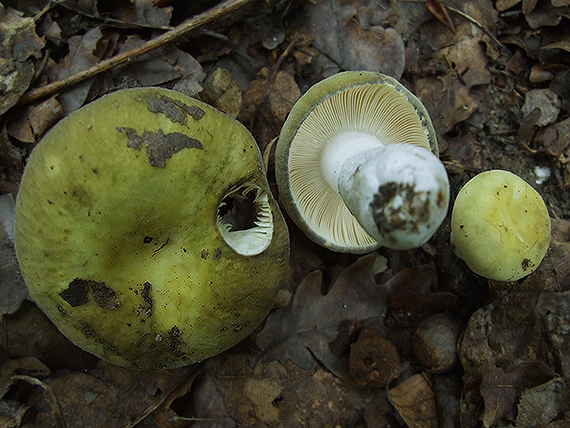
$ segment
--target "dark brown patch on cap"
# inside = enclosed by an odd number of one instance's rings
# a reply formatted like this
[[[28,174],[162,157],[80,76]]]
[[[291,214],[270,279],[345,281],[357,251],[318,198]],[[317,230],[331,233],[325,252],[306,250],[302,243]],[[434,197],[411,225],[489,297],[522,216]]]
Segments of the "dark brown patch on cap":
[[[120,303],[116,296],[116,294],[114,290],[106,286],[105,283],[99,283],[94,281],[90,281],[91,288],[94,301],[103,309],[108,310],[114,310],[120,308]]]
[[[88,297],[89,281],[83,280],[77,278],[69,283],[69,287],[58,294],[62,297],[70,306],[75,307],[88,303]]]
[[[534,268],[535,265],[530,259],[526,258],[521,262],[521,266],[524,271]]]
[[[103,309],[108,310],[114,310],[120,308],[120,303],[114,290],[110,288],[103,282],[98,282],[91,280],[86,280],[77,278],[70,282],[69,287],[58,294],[73,307],[79,306],[88,303],[88,292],[91,288],[94,301]]]
[[[133,128],[123,127],[116,127],[117,131],[126,134],[128,138],[127,147],[139,150],[145,147],[149,160],[151,166],[165,167],[165,161],[183,149],[192,148],[203,149],[202,143],[198,140],[177,132],[166,134],[161,130],[154,132],[145,131],[139,136]]]
[[[185,354],[181,350],[181,348],[184,343],[181,338],[182,331],[175,325],[168,331],[168,335],[165,341],[166,343],[167,351],[176,357],[179,357]]]
[[[141,292],[141,297],[142,297],[145,304],[144,309],[143,307],[144,313],[146,318],[149,318],[152,314],[153,300],[150,296],[151,287],[151,283],[147,281],[143,285],[143,289]]]
[[[147,104],[149,112],[165,114],[171,121],[186,125],[186,119],[189,114],[194,120],[200,120],[206,113],[199,107],[192,105],[188,105],[178,100],[166,96],[158,95],[150,95]]]

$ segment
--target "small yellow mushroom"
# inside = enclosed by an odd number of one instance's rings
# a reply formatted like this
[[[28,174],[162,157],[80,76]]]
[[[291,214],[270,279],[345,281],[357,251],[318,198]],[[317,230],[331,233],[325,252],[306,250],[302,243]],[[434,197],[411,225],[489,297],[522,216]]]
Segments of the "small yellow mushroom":
[[[470,269],[481,276],[498,281],[515,281],[533,272],[545,256],[550,240],[550,218],[546,207],[540,195],[526,182],[515,174],[500,170],[493,170],[479,174],[469,181],[460,191],[454,204],[451,219],[452,243]]]

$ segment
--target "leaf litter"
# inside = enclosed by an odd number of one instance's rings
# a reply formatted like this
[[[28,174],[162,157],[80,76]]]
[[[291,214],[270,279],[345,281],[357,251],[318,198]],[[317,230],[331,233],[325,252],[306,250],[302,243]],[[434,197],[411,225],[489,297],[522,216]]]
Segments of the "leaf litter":
[[[144,0],[109,2],[90,0],[57,2],[13,0],[0,5],[0,217],[3,221],[0,261],[0,422],[6,426],[210,427],[263,426],[432,427],[561,427],[569,425],[570,346],[568,342],[570,273],[570,142],[568,134],[570,107],[569,1],[478,0],[411,2],[318,0],[314,1],[251,1],[240,10],[139,56],[148,43],[216,5],[214,1],[185,2]],[[473,275],[449,247],[449,218],[430,242],[417,250],[397,252],[382,249],[363,258],[333,253],[313,244],[290,222],[292,248],[289,271],[275,308],[257,332],[235,348],[199,365],[172,371],[131,372],[101,361],[71,344],[30,300],[17,271],[9,228],[12,205],[27,155],[50,127],[67,114],[110,90],[153,84],[175,89],[211,102],[241,120],[255,136],[265,156],[271,187],[276,191],[272,159],[273,144],[292,105],[312,84],[341,70],[375,70],[397,77],[425,103],[438,133],[440,153],[450,179],[452,196],[476,173],[495,168],[508,169],[533,184],[546,201],[552,218],[553,237],[545,260],[532,275],[515,283],[495,283]],[[437,313],[457,317],[466,327],[456,349],[462,365],[444,373],[433,373],[419,363],[412,346],[419,323]],[[31,96],[86,69],[95,69],[121,54],[125,60],[77,82]],[[203,91],[219,75],[225,79]]]

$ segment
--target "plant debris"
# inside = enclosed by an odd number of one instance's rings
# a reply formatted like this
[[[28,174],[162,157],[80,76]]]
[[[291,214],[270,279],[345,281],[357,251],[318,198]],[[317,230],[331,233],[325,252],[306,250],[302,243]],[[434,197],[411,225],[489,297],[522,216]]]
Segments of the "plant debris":
[[[14,0],[0,4],[0,340],[0,425],[16,427],[75,426],[136,427],[361,427],[564,427],[570,424],[570,68],[570,1],[482,0],[391,2],[387,0],[270,0],[182,1],[156,0],[82,1]],[[166,371],[133,372],[107,363],[80,349],[67,340],[29,298],[16,266],[11,229],[13,202],[28,155],[49,129],[67,114],[109,92],[129,87],[162,86],[199,98],[236,117],[251,131],[264,155],[269,181],[275,194],[273,147],[288,112],[312,84],[343,70],[376,70],[394,77],[416,94],[427,107],[438,135],[439,150],[450,180],[452,203],[460,188],[476,174],[493,169],[511,170],[533,186],[545,201],[551,218],[552,238],[546,257],[534,273],[516,282],[488,281],[472,273],[450,247],[449,215],[436,235],[421,248],[408,251],[379,250],[363,257],[334,253],[311,243],[290,221],[291,251],[288,274],[271,315],[253,335],[232,349],[195,366]],[[454,319],[453,340],[445,344],[448,352],[461,332],[456,351],[444,354],[451,364],[442,372],[430,369],[433,350],[417,345],[424,334],[418,327],[429,317]]]

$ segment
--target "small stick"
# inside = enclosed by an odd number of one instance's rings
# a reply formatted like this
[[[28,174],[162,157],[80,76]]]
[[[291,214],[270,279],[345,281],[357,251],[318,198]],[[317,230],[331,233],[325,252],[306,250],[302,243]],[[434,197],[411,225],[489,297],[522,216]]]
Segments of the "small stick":
[[[184,36],[199,27],[246,5],[255,0],[228,0],[199,15],[195,16],[187,22],[182,24],[163,34],[147,42],[138,48],[123,53],[102,61],[92,67],[77,73],[66,78],[31,90],[25,93],[19,100],[18,105],[31,103],[47,97],[64,89],[72,87],[83,81],[130,61],[159,48]]]

